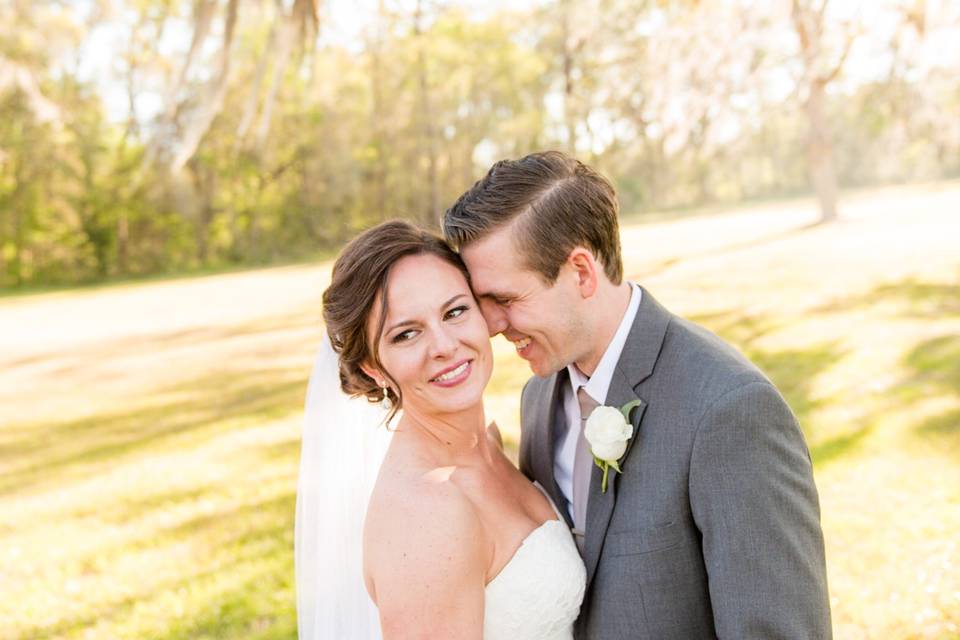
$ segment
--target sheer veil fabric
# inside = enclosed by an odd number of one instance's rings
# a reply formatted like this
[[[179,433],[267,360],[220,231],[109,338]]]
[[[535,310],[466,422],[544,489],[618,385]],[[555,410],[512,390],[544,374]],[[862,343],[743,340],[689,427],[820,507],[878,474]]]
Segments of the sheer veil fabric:
[[[362,530],[368,501],[391,436],[383,423],[387,412],[363,398],[349,398],[340,389],[337,357],[326,336],[315,361],[307,392],[297,496],[295,531],[295,560],[299,640],[326,640],[336,638],[381,640],[378,612],[365,589],[362,568]]]

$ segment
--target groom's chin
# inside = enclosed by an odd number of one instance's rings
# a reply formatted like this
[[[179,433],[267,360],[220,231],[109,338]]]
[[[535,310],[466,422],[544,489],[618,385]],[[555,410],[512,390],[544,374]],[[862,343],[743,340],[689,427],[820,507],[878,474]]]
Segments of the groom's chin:
[[[527,364],[532,373],[538,377],[545,378],[557,372],[561,367],[552,366],[552,363],[540,361],[532,361],[528,360]]]

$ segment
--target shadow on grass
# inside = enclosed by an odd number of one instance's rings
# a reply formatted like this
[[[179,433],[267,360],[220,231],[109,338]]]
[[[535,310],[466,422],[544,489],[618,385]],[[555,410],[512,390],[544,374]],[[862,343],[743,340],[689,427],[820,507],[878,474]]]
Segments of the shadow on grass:
[[[923,282],[913,279],[906,279],[899,282],[882,284],[870,291],[859,295],[841,298],[815,310],[813,312],[826,313],[839,312],[862,307],[871,307],[881,305],[894,305],[900,314],[915,317],[926,317],[952,315],[960,315],[960,283],[937,283]]]
[[[156,492],[134,498],[126,497],[113,497],[107,505],[99,504],[75,509],[66,513],[70,517],[83,519],[84,518],[95,517],[101,522],[119,525],[127,524],[151,513],[168,510],[185,503],[193,503],[214,497],[218,492],[217,487],[210,485],[203,485],[195,488]]]
[[[927,340],[919,344],[905,357],[904,362],[915,374],[905,383],[906,390],[917,387],[920,392],[935,389],[941,392],[951,393],[960,396],[960,335],[949,334]]]
[[[704,258],[708,258],[734,254],[796,236],[822,226],[821,222],[814,222],[781,230],[755,238],[734,242],[704,250],[662,260],[639,272],[629,274],[627,279],[641,282],[645,279],[661,274],[676,265]]]
[[[112,464],[139,455],[195,445],[225,431],[285,417],[301,410],[306,387],[306,372],[299,369],[262,369],[241,372],[219,373],[181,383],[158,391],[155,403],[118,413],[100,414],[54,424],[11,425],[10,434],[0,445],[0,453],[7,461],[0,482],[0,495],[23,491],[36,486],[54,484],[100,472],[104,464]]]
[[[776,320],[763,316],[753,316],[730,311],[691,317],[693,321],[706,327],[737,348],[753,363],[768,376],[782,394],[797,417],[808,439],[813,435],[808,419],[811,413],[826,401],[812,397],[812,392],[817,376],[841,360],[846,354],[836,341],[823,342],[806,349],[791,349],[776,351],[762,348],[756,345],[759,339],[781,327]]]
[[[691,319],[705,326],[736,347],[753,363],[770,378],[794,412],[808,442],[814,464],[819,467],[843,459],[855,451],[872,430],[872,419],[861,421],[854,429],[827,436],[820,434],[813,416],[817,409],[835,402],[835,398],[814,397],[813,392],[818,376],[842,360],[848,353],[834,340],[822,342],[805,349],[770,350],[758,346],[759,339],[781,327],[774,318],[749,316],[730,311],[698,316]]]
[[[690,320],[707,328],[746,354],[748,353],[755,342],[766,335],[782,327],[782,322],[768,316],[749,315],[733,310],[689,316]]]
[[[855,451],[866,437],[872,432],[872,426],[862,426],[855,431],[841,434],[820,442],[811,447],[811,456],[815,466],[821,467],[837,460],[841,459]]]
[[[248,578],[225,593],[199,613],[177,622],[161,635],[155,636],[155,640],[193,640],[200,638],[251,640],[297,640],[297,624],[292,583],[279,579],[276,571],[264,570]],[[289,601],[282,606],[277,606],[277,593],[289,593]]]
[[[78,635],[100,624],[156,617],[156,626],[166,629],[148,637],[167,640],[207,637],[221,639],[233,638],[294,639],[296,634],[293,552],[293,521],[296,495],[284,492],[196,517],[181,524],[156,528],[141,539],[106,551],[97,550],[96,566],[111,567],[121,558],[145,549],[151,551],[188,544],[197,548],[197,561],[178,568],[178,577],[152,582],[147,575],[132,595],[111,600],[105,599],[83,614],[59,620],[54,624],[25,630],[21,640],[46,640],[69,635]],[[171,602],[180,602],[184,614],[175,617],[167,608]]]
[[[950,334],[933,338],[918,344],[904,359],[904,364],[914,372],[898,390],[898,397],[908,402],[938,396],[947,396],[960,400],[960,335]],[[923,441],[930,441],[940,447],[951,449],[960,449],[960,409],[954,408],[919,422],[914,429],[914,434]]]
[[[54,372],[58,375],[66,375],[82,370],[92,361],[108,360],[118,357],[127,357],[201,345],[208,347],[219,342],[258,335],[263,336],[316,327],[318,342],[322,334],[322,326],[319,313],[301,312],[294,314],[289,313],[282,316],[264,318],[254,322],[235,325],[228,327],[200,327],[144,336],[133,336],[87,344],[69,351],[60,350],[55,353],[42,353],[7,362],[0,362],[0,366],[9,371],[21,367],[27,367],[53,361],[62,362]]]
[[[917,426],[917,433],[922,436],[944,437],[957,440],[956,444],[960,444],[960,409],[954,409],[928,419]]]
[[[286,257],[258,263],[234,264],[229,263],[182,269],[178,271],[133,275],[117,275],[102,279],[65,283],[30,284],[18,287],[14,286],[0,287],[0,300],[33,297],[54,294],[128,288],[155,283],[162,283],[212,278],[224,275],[263,272],[270,270],[279,270],[303,266],[313,266],[322,267],[324,262],[331,261],[340,250],[338,249],[317,250],[308,255]]]
[[[809,438],[815,435],[809,420],[811,413],[826,403],[830,399],[812,397],[812,391],[818,375],[830,368],[845,356],[845,352],[839,348],[836,342],[825,342],[804,350],[791,349],[779,351],[772,351],[750,348],[745,349],[745,355],[767,375],[783,395]]]

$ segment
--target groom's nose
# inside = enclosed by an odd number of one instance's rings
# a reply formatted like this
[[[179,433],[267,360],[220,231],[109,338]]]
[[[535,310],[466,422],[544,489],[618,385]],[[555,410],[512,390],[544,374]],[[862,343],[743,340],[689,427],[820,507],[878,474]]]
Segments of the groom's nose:
[[[501,307],[495,301],[489,300],[481,300],[480,305],[481,311],[487,324],[490,337],[493,337],[505,331],[509,325],[507,317]]]

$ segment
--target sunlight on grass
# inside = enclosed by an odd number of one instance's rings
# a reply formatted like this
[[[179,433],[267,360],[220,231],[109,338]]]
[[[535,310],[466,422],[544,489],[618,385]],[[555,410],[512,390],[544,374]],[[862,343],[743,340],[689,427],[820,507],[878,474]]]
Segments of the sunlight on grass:
[[[0,313],[0,447],[0,638],[7,640],[114,638],[279,640],[296,638],[292,543],[302,401],[314,351],[320,339],[319,299],[330,264],[0,300]],[[799,201],[623,226],[626,271],[671,309],[715,331],[747,355],[774,381],[798,416],[812,452],[826,539],[836,638],[960,638],[960,260],[955,239],[960,237],[960,184],[887,190],[850,198],[837,225],[808,227],[815,214],[810,202]],[[489,417],[497,421],[514,458],[519,437],[519,393],[530,372],[507,341],[494,339],[496,367],[485,401]]]

